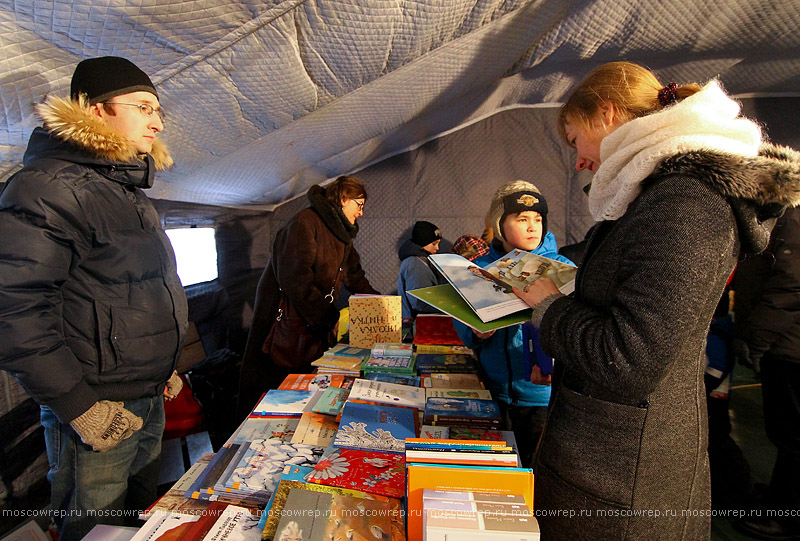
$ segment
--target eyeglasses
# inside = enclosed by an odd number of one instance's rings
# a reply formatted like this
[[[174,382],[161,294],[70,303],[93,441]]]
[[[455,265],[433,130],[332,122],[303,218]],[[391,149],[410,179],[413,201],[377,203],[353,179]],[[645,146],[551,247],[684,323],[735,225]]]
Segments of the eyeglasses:
[[[355,199],[352,199],[353,202],[355,202],[358,208],[358,210],[363,212],[365,201],[361,201],[361,202]]]
[[[148,104],[136,104],[116,102],[103,102],[110,105],[120,105],[137,107],[140,111],[143,116],[150,118],[154,113],[158,114],[158,115],[162,123],[165,123],[165,115],[163,109],[160,108],[156,109],[152,105]]]

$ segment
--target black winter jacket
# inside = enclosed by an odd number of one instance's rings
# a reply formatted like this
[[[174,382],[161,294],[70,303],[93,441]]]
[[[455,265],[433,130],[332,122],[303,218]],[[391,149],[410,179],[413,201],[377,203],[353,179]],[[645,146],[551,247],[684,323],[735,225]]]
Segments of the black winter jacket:
[[[777,220],[768,248],[762,253],[745,258],[739,263],[734,280],[735,296],[736,336],[745,340],[753,353],[766,353],[791,362],[800,363],[800,208],[789,208],[783,216]]]
[[[160,395],[175,366],[187,325],[187,302],[177,274],[173,251],[153,206],[141,189],[151,187],[154,168],[172,165],[165,148],[157,141],[152,155],[140,160],[128,143],[94,119],[76,102],[50,98],[39,110],[46,127],[34,130],[24,157],[24,168],[8,181],[0,197],[0,363],[0,368],[11,372],[39,403],[51,407],[62,422],[69,422],[100,400],[121,400]]]

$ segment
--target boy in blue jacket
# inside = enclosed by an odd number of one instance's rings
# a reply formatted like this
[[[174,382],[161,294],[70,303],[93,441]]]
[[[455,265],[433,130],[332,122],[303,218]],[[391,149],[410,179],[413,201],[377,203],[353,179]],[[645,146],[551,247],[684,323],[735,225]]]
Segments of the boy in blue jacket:
[[[530,467],[535,449],[545,421],[551,386],[535,384],[530,381],[531,375],[523,356],[523,325],[516,325],[485,333],[481,333],[455,320],[456,330],[463,343],[477,352],[484,374],[485,382],[503,413],[505,428],[514,432],[523,467]],[[489,218],[494,234],[489,253],[474,260],[477,265],[485,267],[514,249],[526,250],[538,255],[572,264],[570,260],[558,254],[555,237],[547,228],[547,204],[545,198],[533,184],[522,180],[516,180],[503,185],[494,195],[489,212]]]

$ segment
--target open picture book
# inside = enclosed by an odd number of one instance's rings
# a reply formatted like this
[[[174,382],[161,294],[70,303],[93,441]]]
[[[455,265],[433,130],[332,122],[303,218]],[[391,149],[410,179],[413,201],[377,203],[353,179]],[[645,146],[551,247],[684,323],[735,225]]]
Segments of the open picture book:
[[[530,308],[512,292],[512,286],[522,290],[529,284],[541,277],[550,278],[563,294],[568,294],[573,291],[577,267],[522,250],[515,249],[483,268],[457,254],[435,254],[428,257],[432,263],[438,268],[448,281],[450,285],[467,304],[480,322],[486,324]],[[449,286],[434,286],[436,287],[409,291],[409,293],[474,328],[483,331],[474,321],[466,321],[462,310],[452,314],[455,303],[443,289]],[[515,317],[509,322],[503,321],[500,326],[489,325],[489,330],[518,323],[527,319],[521,313],[520,318]],[[439,288],[436,292],[427,291]]]

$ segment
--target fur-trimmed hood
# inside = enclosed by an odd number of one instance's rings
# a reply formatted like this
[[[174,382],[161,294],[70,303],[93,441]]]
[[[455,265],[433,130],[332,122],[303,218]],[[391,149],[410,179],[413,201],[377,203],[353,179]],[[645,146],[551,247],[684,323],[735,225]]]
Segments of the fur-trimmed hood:
[[[154,140],[152,152],[144,157],[139,156],[131,142],[89,113],[85,103],[70,99],[50,96],[43,103],[36,106],[37,113],[44,123],[44,127],[36,130],[32,136],[25,158],[25,163],[41,158],[54,158],[75,161],[96,167],[109,166],[113,169],[122,164],[121,169],[128,172],[127,178],[116,175],[104,175],[117,181],[134,184],[143,188],[149,188],[152,184],[152,170],[164,170],[174,164],[166,146],[158,137]],[[135,171],[143,172],[145,177],[140,180],[136,179]]]
[[[706,182],[730,201],[739,227],[743,250],[749,253],[757,253],[766,248],[774,222],[787,208],[800,205],[800,153],[787,147],[763,143],[756,157],[747,157],[711,151],[695,151],[678,154],[664,160],[655,173],[654,178],[672,174],[684,174],[701,179]]]

